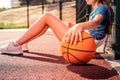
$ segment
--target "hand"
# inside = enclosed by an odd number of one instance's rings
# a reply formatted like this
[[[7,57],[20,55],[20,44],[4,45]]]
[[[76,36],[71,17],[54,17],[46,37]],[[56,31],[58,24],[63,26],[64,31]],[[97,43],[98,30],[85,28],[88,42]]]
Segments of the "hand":
[[[69,45],[76,44],[77,44],[77,41],[82,41],[82,35],[81,34],[83,30],[82,27],[75,25],[67,31],[64,37],[64,38],[66,41],[67,42],[71,44]]]
[[[70,28],[74,26],[75,24],[71,22],[69,22],[68,24],[68,28],[69,26]]]

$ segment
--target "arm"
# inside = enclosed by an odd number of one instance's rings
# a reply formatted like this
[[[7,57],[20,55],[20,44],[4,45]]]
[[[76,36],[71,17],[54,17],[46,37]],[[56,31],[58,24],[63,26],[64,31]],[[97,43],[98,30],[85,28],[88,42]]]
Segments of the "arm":
[[[97,16],[92,20],[81,23],[76,24],[74,27],[81,28],[84,30],[88,30],[97,28],[97,27],[103,20],[103,16],[101,14],[97,14],[99,15],[95,15]]]
[[[71,28],[67,31],[64,37],[64,39],[72,45],[72,44],[76,44],[78,40],[78,38],[81,42],[82,40],[81,32],[85,30],[88,30],[97,28],[97,27],[103,20],[103,16],[101,14],[97,14],[99,15],[95,15],[97,16],[92,20],[85,22],[76,24]]]

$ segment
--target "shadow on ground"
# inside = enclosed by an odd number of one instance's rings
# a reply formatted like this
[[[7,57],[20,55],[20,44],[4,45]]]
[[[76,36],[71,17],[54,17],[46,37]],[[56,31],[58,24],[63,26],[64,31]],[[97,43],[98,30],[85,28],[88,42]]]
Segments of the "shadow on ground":
[[[69,64],[66,62],[65,61],[62,56],[58,56],[44,53],[32,52],[27,52],[27,53],[35,55],[37,55],[37,56],[23,55],[18,57],[20,57],[30,59],[35,60],[47,62],[61,64]],[[39,56],[40,56],[40,57],[39,58]]]
[[[84,65],[74,65],[70,64],[66,66],[67,69],[72,72],[76,74],[79,74],[81,78],[82,77],[89,79],[107,79],[111,77],[117,76],[118,75],[117,71],[113,68],[108,68],[98,65],[97,65],[93,63],[92,65],[92,62]],[[49,62],[51,63],[64,64],[69,64],[66,62],[65,61],[62,56],[58,56],[44,53],[31,52],[27,52],[27,53],[32,54],[39,56],[45,56],[43,57],[28,56],[24,55],[22,56],[18,56],[20,57],[34,60]],[[94,59],[103,60],[105,59],[99,55],[101,54],[96,54],[94,58]],[[99,64],[99,62],[95,62],[98,64]]]
[[[107,79],[114,76],[118,75],[115,69],[112,68],[110,71],[109,69],[96,65],[92,64],[89,64],[81,66],[72,65],[68,65],[67,68],[68,70],[80,75],[82,77],[90,79]]]

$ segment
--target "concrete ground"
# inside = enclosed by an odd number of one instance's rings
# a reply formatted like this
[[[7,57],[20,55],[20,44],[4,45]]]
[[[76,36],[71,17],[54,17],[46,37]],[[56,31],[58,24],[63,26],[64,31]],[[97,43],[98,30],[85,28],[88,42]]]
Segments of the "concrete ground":
[[[120,71],[120,67],[119,60],[114,60],[114,53],[112,52],[107,53],[109,54],[96,54],[94,58],[85,65],[73,65],[66,62],[62,57],[60,49],[60,43],[51,30],[48,30],[44,35],[32,41],[28,44],[29,46],[29,52],[24,52],[24,55],[22,56],[16,56],[0,55],[0,80],[120,80],[120,74],[119,76]],[[0,45],[1,45],[5,44],[21,35],[22,34],[27,30],[25,29],[13,29],[11,30],[0,30]],[[100,50],[98,51],[102,51],[102,47],[98,49]]]

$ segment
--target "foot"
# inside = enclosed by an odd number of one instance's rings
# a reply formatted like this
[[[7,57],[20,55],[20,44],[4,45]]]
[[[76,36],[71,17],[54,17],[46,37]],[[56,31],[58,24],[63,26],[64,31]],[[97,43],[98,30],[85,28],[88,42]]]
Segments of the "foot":
[[[23,52],[29,52],[28,45],[28,43],[26,43],[22,45],[22,48]]]
[[[11,42],[7,45],[1,46],[0,49],[0,53],[10,55],[22,55],[23,54],[22,47],[20,46],[15,47],[13,42]]]

